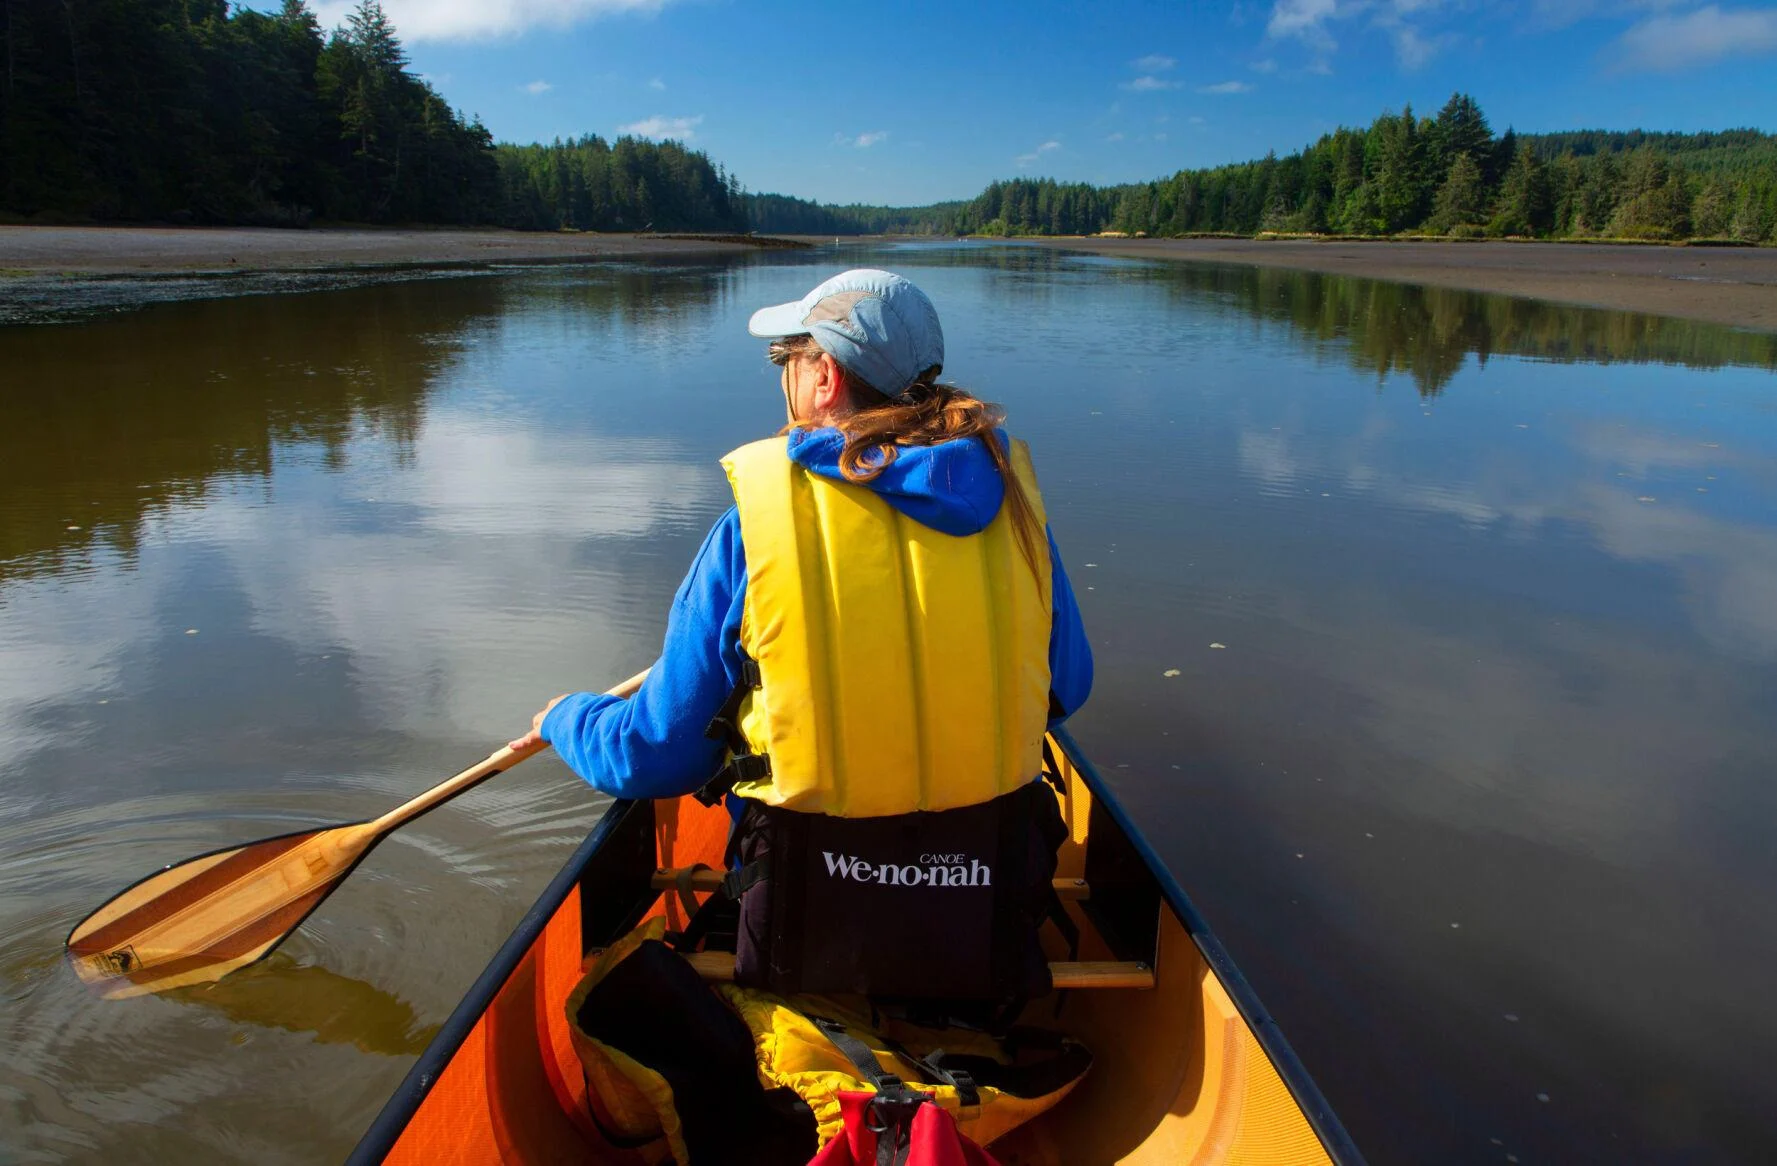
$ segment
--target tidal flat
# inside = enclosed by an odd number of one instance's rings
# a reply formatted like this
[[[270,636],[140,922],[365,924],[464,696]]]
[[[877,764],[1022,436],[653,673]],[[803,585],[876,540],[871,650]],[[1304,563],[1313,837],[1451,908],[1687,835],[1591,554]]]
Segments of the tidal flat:
[[[1091,237],[1019,240],[1031,244],[1126,258],[1281,268],[1477,292],[1704,321],[1733,327],[1777,332],[1777,247],[1504,241],[1245,239],[1228,238],[1152,239]]]

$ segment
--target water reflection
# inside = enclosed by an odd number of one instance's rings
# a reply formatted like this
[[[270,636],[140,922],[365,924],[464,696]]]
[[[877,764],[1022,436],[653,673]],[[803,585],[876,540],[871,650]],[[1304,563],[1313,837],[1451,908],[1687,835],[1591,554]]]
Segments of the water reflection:
[[[1777,334],[1740,331],[1701,322],[1347,276],[1256,267],[1176,263],[1141,265],[1125,275],[1154,282],[1191,306],[1217,305],[1226,315],[1287,324],[1294,339],[1339,346],[1354,369],[1379,376],[1409,374],[1425,398],[1440,395],[1472,356],[1483,366],[1491,356],[1509,355],[1568,363],[1655,363],[1702,369],[1745,365],[1777,370]]]
[[[265,481],[273,471],[279,446],[299,447],[331,469],[342,469],[351,442],[368,433],[407,450],[421,426],[427,394],[439,373],[501,308],[501,287],[491,279],[407,283],[378,290],[209,302],[144,310],[99,323],[0,329],[0,386],[6,418],[0,473],[0,580],[65,569],[104,548],[130,560],[149,517],[202,499],[209,484],[225,477]]]
[[[201,503],[211,483],[269,480],[281,451],[341,471],[355,442],[385,445],[399,466],[411,461],[430,395],[478,344],[500,346],[502,335],[521,329],[525,345],[559,365],[565,346],[603,346],[633,361],[640,351],[679,351],[693,336],[705,336],[731,277],[719,268],[578,269],[531,282],[489,277],[413,281],[320,294],[241,298],[155,306],[107,320],[51,327],[0,328],[0,395],[7,427],[0,441],[0,579],[67,570],[105,549],[131,559],[146,522],[178,505]],[[512,386],[513,369],[483,367],[468,375],[493,377],[492,389]]]

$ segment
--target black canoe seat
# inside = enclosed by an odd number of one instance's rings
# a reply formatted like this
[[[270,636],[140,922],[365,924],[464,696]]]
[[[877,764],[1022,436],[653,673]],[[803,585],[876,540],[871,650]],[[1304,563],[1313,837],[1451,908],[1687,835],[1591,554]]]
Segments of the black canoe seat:
[[[688,873],[682,869],[658,869],[652,877],[651,885],[654,890],[669,891],[680,889],[680,878],[689,878],[685,889],[695,893],[712,893],[719,888],[725,872],[707,868],[692,868]],[[1085,879],[1058,878],[1053,881],[1056,896],[1064,901],[1081,901],[1089,898],[1089,887]]]
[[[1155,987],[1155,974],[1151,964],[1139,961],[1059,961],[1049,964],[1055,989],[1148,989]],[[707,868],[659,869],[652,875],[651,884],[654,890],[711,893],[719,888],[725,872]],[[734,973],[734,955],[726,952],[698,952],[686,957],[706,980],[732,981]],[[1057,878],[1053,881],[1056,895],[1064,901],[1081,901],[1090,898],[1090,888],[1085,879]]]
[[[1155,971],[1149,963],[1131,961],[1060,961],[1049,964],[1055,990],[1094,989],[1152,989],[1155,985]],[[684,956],[705,980],[730,982],[734,976],[734,954],[725,952],[696,952]]]

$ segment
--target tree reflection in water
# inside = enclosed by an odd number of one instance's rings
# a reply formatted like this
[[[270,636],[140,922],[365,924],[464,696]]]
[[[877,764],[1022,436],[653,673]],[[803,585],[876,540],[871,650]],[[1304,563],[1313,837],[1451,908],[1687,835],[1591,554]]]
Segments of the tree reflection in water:
[[[1707,323],[1474,292],[1319,273],[1239,266],[1171,264],[1140,267],[1141,274],[1201,308],[1205,300],[1262,320],[1286,323],[1296,335],[1321,345],[1341,347],[1353,368],[1382,376],[1410,374],[1423,397],[1437,397],[1472,355],[1481,363],[1498,354],[1568,363],[1658,363],[1705,369],[1737,365],[1777,369],[1777,335],[1742,331]]]
[[[220,479],[245,478],[268,482],[279,454],[315,457],[330,469],[344,468],[352,441],[373,436],[392,446],[398,463],[410,453],[426,414],[428,396],[479,335],[491,334],[509,312],[557,308],[566,328],[621,333],[622,344],[667,343],[708,318],[727,274],[719,267],[625,266],[547,272],[539,278],[490,276],[419,280],[305,294],[236,297],[163,304],[83,322],[0,327],[0,395],[6,418],[0,437],[0,582],[76,569],[102,549],[132,561],[146,521],[181,505],[196,503]]]

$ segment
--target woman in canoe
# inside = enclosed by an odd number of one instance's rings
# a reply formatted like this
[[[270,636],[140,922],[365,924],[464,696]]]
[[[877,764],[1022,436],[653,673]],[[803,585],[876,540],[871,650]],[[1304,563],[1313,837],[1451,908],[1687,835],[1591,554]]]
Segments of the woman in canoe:
[[[925,1009],[920,1015],[1005,1019],[1051,987],[1037,929],[1060,914],[1051,881],[1063,830],[1053,793],[1041,779],[1045,729],[1079,708],[1090,690],[1092,663],[1074,596],[1047,528],[1028,451],[1001,431],[1002,410],[938,379],[945,359],[942,331],[932,302],[909,280],[881,270],[853,270],[822,283],[800,301],[759,310],[748,324],[781,372],[790,423],[779,436],[742,447],[722,459],[736,502],[713,526],[675,598],[660,659],[632,699],[581,692],[552,700],[515,748],[541,738],[595,788],[622,798],[726,797],[734,820],[725,886],[677,940],[689,950],[711,930],[735,932],[735,982],[775,993],[856,992]]]
[[[738,499],[708,534],[673,602],[662,652],[641,690],[629,700],[588,692],[558,697],[534,718],[532,738],[547,740],[574,771],[612,797],[672,798],[704,787],[729,759],[731,740],[705,732],[738,689],[743,723],[761,702],[744,697],[756,665],[775,681],[777,670],[817,707],[779,710],[770,685],[760,691],[781,716],[813,731],[831,721],[841,738],[799,743],[823,772],[796,772],[774,756],[772,776],[738,781],[736,793],[791,808],[847,816],[949,808],[990,786],[996,793],[1038,778],[1042,729],[1079,709],[1091,689],[1092,659],[1072,588],[1044,522],[1033,476],[1014,472],[1015,449],[999,427],[1003,411],[937,379],[945,356],[937,310],[914,283],[888,272],[858,269],[827,280],[799,301],[755,312],[748,331],[770,341],[767,357],[779,367],[790,422],[786,435],[736,451],[723,461]],[[771,627],[744,618],[761,598],[757,544],[768,556]],[[928,550],[940,545],[971,562],[944,565],[971,578],[930,578]],[[961,772],[961,759],[907,747],[921,738],[983,761],[978,772]],[[808,560],[828,582],[824,596],[805,595]],[[1018,609],[1032,580],[1048,606],[1039,613]],[[892,772],[887,761],[908,756],[908,771]],[[804,626],[782,626],[792,613]]]

